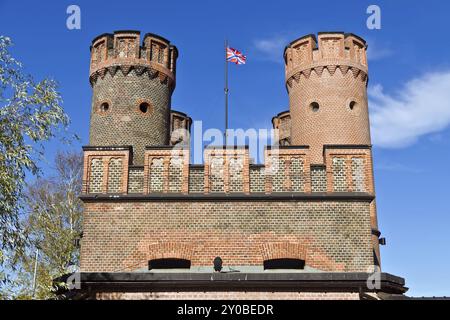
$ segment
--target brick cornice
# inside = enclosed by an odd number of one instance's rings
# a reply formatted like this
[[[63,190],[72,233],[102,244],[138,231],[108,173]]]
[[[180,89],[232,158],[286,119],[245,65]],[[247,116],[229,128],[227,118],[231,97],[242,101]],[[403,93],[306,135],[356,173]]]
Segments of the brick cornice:
[[[79,197],[84,202],[114,202],[141,201],[145,202],[156,201],[274,201],[336,201],[354,201],[371,202],[376,197],[368,193],[347,192],[343,193],[336,192],[332,193],[304,193],[300,192],[292,193],[284,193],[280,192],[271,194],[259,193],[246,194],[244,193],[219,193],[197,194],[163,193],[141,194],[125,194],[121,195],[99,194],[85,194]]]
[[[307,65],[300,66],[286,73],[286,80],[287,87],[291,87],[293,81],[298,82],[301,76],[309,78],[313,71],[320,77],[322,74],[324,69],[328,69],[327,70],[333,77],[339,68],[341,73],[344,77],[348,72],[352,72],[355,79],[359,77],[361,81],[364,81],[367,86],[368,80],[368,72],[367,68],[359,64],[348,61],[344,63],[342,61],[330,60],[326,60],[319,62],[315,63],[305,66]]]
[[[125,75],[128,75],[133,69],[140,76],[147,76],[151,78],[159,77],[161,83],[167,83],[173,92],[175,85],[175,75],[167,68],[157,63],[150,61],[144,61],[141,59],[115,59],[111,61],[109,60],[95,68],[92,69],[90,75],[89,80],[92,87],[94,85],[99,77],[103,79],[107,72],[113,77],[120,71]],[[121,64],[120,60],[125,60]]]

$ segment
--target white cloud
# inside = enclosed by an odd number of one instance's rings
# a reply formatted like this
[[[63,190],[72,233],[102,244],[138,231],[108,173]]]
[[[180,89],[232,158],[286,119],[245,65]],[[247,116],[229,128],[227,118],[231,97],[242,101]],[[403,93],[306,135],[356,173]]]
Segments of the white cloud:
[[[263,59],[268,60],[275,62],[282,63],[283,61],[283,52],[285,47],[289,42],[286,36],[278,35],[270,38],[255,40],[254,42],[254,46]]]
[[[450,125],[450,71],[445,72],[439,72],[429,73],[408,82],[395,95],[385,94],[380,84],[369,88],[369,100],[372,138],[374,145],[391,148],[405,147],[411,145],[417,141],[419,137],[444,130]]]
[[[379,60],[392,55],[394,53],[392,49],[386,44],[380,45],[377,41],[370,39],[372,40],[367,40],[368,45],[367,52],[367,58],[372,61],[375,60]]]
[[[422,170],[402,163],[390,162],[378,162],[374,165],[376,170],[387,171],[399,172],[414,173],[421,173],[424,171]]]

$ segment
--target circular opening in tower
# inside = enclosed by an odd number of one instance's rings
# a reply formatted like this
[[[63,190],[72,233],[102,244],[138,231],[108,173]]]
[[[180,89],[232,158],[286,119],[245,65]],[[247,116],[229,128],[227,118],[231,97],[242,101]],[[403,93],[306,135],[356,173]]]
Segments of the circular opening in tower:
[[[147,113],[149,111],[150,107],[149,103],[145,102],[142,102],[141,104],[140,102],[139,109],[142,113]]]
[[[310,105],[310,107],[311,111],[316,112],[318,112],[320,107],[318,103],[316,102],[312,102]]]
[[[349,104],[349,109],[353,111],[354,110],[356,109],[357,105],[358,104],[354,101],[351,101]]]
[[[103,112],[107,112],[109,109],[109,104],[108,102],[104,102],[102,103],[101,103],[100,107],[100,111]]]

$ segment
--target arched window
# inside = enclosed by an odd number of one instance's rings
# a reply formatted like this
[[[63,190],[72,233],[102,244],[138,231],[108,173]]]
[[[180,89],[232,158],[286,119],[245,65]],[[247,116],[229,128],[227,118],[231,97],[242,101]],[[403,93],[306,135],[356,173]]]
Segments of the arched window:
[[[292,258],[278,258],[276,259],[265,260],[264,263],[264,269],[304,269],[305,263],[305,261],[300,259]]]
[[[148,264],[148,268],[149,270],[156,269],[189,269],[191,265],[191,261],[186,259],[174,258],[162,258],[158,259],[155,259],[149,260]]]

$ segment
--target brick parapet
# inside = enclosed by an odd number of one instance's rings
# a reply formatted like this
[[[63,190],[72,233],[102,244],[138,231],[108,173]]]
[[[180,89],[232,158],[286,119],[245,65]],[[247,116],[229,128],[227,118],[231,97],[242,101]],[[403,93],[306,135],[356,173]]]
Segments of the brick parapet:
[[[269,147],[265,150],[265,164],[251,167],[248,148],[207,148],[204,155],[205,163],[200,171],[195,172],[196,177],[190,180],[190,175],[194,173],[194,169],[190,169],[189,159],[190,153],[188,148],[172,146],[157,147],[147,147],[144,154],[144,165],[140,167],[132,166],[130,159],[131,148],[124,150],[114,147],[89,147],[85,152],[85,173],[83,183],[83,193],[103,193],[107,193],[108,161],[115,157],[123,157],[123,165],[120,179],[124,185],[121,193],[139,194],[162,193],[201,193],[205,194],[216,193],[238,193],[245,194],[266,192],[265,194],[297,192],[307,194],[318,192],[335,193],[365,193],[374,195],[371,146],[329,145],[324,147],[324,165],[319,167],[311,162],[311,156],[309,148],[305,146],[294,146],[273,148]],[[102,188],[89,188],[90,178],[89,172],[93,171],[91,160],[101,158],[103,165],[98,164],[97,170],[103,179]],[[219,167],[212,169],[214,159],[218,160]],[[342,167],[337,167],[334,161],[341,159]],[[373,225],[376,226],[376,215],[372,215]],[[98,178],[90,183],[98,183]],[[151,189],[152,183],[158,187]],[[128,187],[128,180],[132,183]]]

